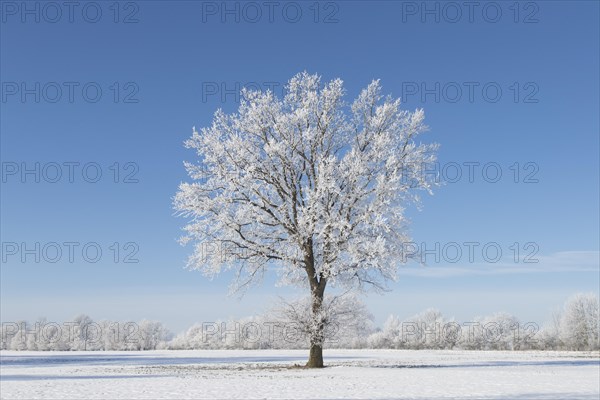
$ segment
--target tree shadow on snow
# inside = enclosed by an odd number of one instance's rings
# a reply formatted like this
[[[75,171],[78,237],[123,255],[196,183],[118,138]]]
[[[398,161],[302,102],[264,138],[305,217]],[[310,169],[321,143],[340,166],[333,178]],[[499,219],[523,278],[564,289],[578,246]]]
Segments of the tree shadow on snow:
[[[85,380],[108,379],[119,379],[142,378],[169,377],[166,375],[82,375],[78,376],[58,375],[0,375],[0,381],[32,381],[55,380]]]
[[[166,365],[209,364],[265,363],[274,362],[284,363],[289,362],[306,362],[306,355],[290,356],[242,356],[220,357],[169,357],[145,355],[144,354],[136,355],[129,354],[117,355],[104,355],[96,354],[74,355],[64,354],[66,355],[36,356],[38,355],[10,356],[0,356],[0,365],[7,367],[10,366],[34,367],[54,365]],[[348,356],[349,357],[341,356],[337,357],[327,357],[328,360],[360,359],[364,357]]]
[[[600,360],[549,360],[545,361],[496,361],[472,363],[452,364],[399,364],[379,365],[373,366],[376,368],[446,368],[497,367],[509,367],[532,366],[586,366],[593,365],[600,366]]]

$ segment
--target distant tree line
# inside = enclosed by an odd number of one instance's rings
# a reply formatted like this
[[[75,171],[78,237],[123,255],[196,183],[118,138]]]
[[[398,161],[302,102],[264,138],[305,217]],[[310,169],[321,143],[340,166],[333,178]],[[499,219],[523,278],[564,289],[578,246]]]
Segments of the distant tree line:
[[[354,296],[326,297],[318,321],[326,326],[324,337],[325,346],[331,348],[512,350],[570,350],[587,351],[600,349],[599,299],[596,294],[576,294],[567,300],[562,310],[554,313],[552,320],[542,326],[529,322],[524,322],[507,313],[498,313],[461,323],[446,317],[438,310],[430,309],[403,320],[391,314],[382,328],[375,327],[367,308]],[[25,321],[2,322],[0,350],[56,351],[109,350],[204,349],[296,349],[307,348],[311,342],[311,335],[320,334],[310,313],[310,298],[292,302],[282,302],[266,314],[235,320],[227,320],[198,323],[176,336],[170,333],[161,322],[144,320],[138,322],[96,321],[85,315],[81,315],[68,322],[58,323],[41,318],[33,324]]]

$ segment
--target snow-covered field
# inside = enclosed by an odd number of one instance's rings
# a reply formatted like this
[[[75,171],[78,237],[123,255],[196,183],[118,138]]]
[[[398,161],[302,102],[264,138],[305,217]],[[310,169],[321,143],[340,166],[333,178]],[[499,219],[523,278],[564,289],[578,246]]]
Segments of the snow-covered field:
[[[600,362],[598,353],[568,352],[514,352],[363,350],[327,350],[325,356],[328,369],[310,370],[293,367],[306,361],[307,351],[282,350],[236,351],[216,350],[210,351],[85,352],[0,352],[1,362],[0,394],[2,399],[195,399],[250,398],[321,399],[349,398],[376,399],[403,398],[457,398],[598,399],[600,395]]]

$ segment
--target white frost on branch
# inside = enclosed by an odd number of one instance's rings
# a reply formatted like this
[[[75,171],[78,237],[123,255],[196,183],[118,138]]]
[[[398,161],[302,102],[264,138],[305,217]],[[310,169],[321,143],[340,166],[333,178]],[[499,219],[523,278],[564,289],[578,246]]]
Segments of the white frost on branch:
[[[174,201],[176,212],[190,219],[181,242],[194,242],[195,248],[188,262],[188,268],[201,270],[210,276],[232,267],[238,270],[238,288],[262,276],[269,261],[281,268],[281,284],[307,283],[307,276],[332,284],[362,287],[366,284],[381,288],[385,279],[394,279],[396,270],[404,256],[404,243],[409,241],[405,208],[409,203],[418,203],[420,190],[431,192],[434,179],[423,171],[435,160],[436,144],[421,144],[416,137],[426,129],[422,108],[411,112],[400,109],[400,100],[382,96],[378,79],[369,84],[351,105],[345,102],[343,83],[339,78],[323,84],[319,76],[304,72],[293,77],[288,83],[285,98],[279,99],[270,91],[242,90],[242,99],[237,113],[227,114],[218,109],[211,126],[194,132],[185,145],[197,151],[199,162],[184,164],[194,182],[181,184]]]
[[[286,326],[293,326],[300,338],[308,339],[309,343],[314,343],[334,345],[342,343],[346,345],[353,343],[365,333],[373,329],[372,324],[373,316],[355,294],[326,295],[322,305],[316,315],[312,310],[312,298],[306,297],[290,302],[280,299],[278,306],[272,310],[271,315]]]

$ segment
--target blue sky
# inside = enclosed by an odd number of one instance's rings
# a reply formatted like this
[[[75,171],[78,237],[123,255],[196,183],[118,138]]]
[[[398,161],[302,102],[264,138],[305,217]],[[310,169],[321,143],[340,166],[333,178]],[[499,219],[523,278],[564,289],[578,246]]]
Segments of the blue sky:
[[[303,70],[322,75],[324,80],[340,77],[345,81],[349,101],[374,78],[380,78],[385,92],[402,98],[407,109],[424,108],[430,130],[422,140],[440,142],[439,169],[447,180],[454,180],[457,164],[462,174],[456,183],[449,182],[424,199],[422,212],[410,208],[412,238],[429,249],[451,250],[454,242],[465,252],[464,242],[477,242],[472,263],[464,252],[457,262],[448,262],[454,255],[429,256],[426,267],[406,266],[384,296],[369,294],[365,300],[380,324],[390,312],[407,317],[430,306],[460,320],[497,311],[510,311],[525,320],[543,322],[572,292],[599,292],[599,36],[599,3],[594,1],[482,2],[472,10],[440,2],[280,2],[228,3],[179,1],[81,2],[69,18],[68,8],[54,9],[40,2],[25,3],[2,1],[1,41],[1,104],[2,212],[1,320],[34,319],[66,320],[80,313],[121,320],[160,319],[176,332],[195,322],[263,312],[275,295],[294,295],[295,288],[274,288],[272,276],[242,299],[227,297],[228,275],[211,280],[183,268],[191,248],[176,243],[185,220],[174,217],[170,202],[180,182],[188,180],[182,163],[195,155],[181,145],[193,128],[208,125],[216,108],[236,109],[235,87],[249,85],[281,91],[286,79]],[[486,245],[502,249],[502,259],[492,264],[480,251]],[[87,262],[80,251],[85,246],[103,250],[99,262]],[[40,263],[30,253],[22,260],[23,244],[33,250],[40,243]],[[39,162],[40,183],[33,174],[20,175],[23,168],[34,169]],[[64,242],[77,242],[71,263]],[[55,256],[53,242],[64,251],[55,263],[47,262]],[[133,251],[137,263],[122,262]],[[468,181],[469,164],[474,169],[473,182]],[[523,262],[529,253],[537,263]],[[55,184],[57,164],[62,174]],[[514,242],[520,250],[515,263]],[[75,173],[69,182],[69,164]],[[498,169],[502,177],[493,184]]]

